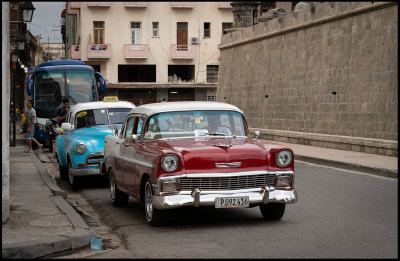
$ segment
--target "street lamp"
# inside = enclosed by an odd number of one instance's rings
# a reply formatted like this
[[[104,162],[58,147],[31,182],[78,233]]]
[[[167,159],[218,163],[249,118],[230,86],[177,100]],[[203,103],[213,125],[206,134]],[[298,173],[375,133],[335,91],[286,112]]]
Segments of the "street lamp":
[[[32,21],[33,13],[35,9],[32,3],[33,2],[27,1],[29,2],[24,2],[24,4],[20,7],[22,11],[22,18],[23,22],[30,22]]]
[[[16,39],[16,49],[19,51],[23,51],[25,48],[26,39],[24,35],[21,30],[20,30],[18,35]]]

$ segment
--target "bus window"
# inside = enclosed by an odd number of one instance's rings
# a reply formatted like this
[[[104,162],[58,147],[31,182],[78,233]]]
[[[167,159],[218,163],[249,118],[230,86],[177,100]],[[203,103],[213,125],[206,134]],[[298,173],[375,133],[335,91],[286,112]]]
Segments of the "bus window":
[[[64,76],[62,71],[43,71],[35,74],[35,79],[34,106],[37,113],[37,117],[48,118],[55,117],[56,111],[58,107],[62,102],[62,97],[66,95],[64,80]]]
[[[92,71],[88,71],[84,70],[81,71],[77,70],[66,71],[67,84],[69,91],[69,98],[71,105],[83,102],[89,102],[98,100],[98,96],[97,87],[94,75]]]

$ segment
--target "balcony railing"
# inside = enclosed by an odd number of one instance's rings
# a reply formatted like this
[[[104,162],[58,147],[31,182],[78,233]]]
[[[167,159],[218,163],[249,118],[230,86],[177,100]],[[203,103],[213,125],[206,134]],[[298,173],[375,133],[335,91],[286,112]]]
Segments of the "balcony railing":
[[[88,44],[88,50],[87,54],[88,58],[95,58],[106,59],[111,58],[111,44]]]
[[[234,8],[229,4],[232,2],[218,2],[218,8]]]
[[[145,59],[149,57],[149,46],[146,44],[125,44],[124,54],[125,58],[130,58]]]
[[[171,2],[171,7],[174,8],[194,8],[196,4],[195,2]]]
[[[68,53],[68,58],[74,60],[79,60],[81,59],[81,55],[80,46],[78,45],[73,45],[69,48]]]
[[[81,6],[81,2],[70,2],[70,6],[71,8],[75,8],[79,9]]]
[[[88,7],[110,7],[112,3],[112,2],[88,2]]]
[[[171,44],[171,58],[174,59],[193,59],[195,56],[195,46],[193,45],[181,45]]]
[[[148,7],[148,2],[125,2],[125,7],[135,7],[144,8]]]

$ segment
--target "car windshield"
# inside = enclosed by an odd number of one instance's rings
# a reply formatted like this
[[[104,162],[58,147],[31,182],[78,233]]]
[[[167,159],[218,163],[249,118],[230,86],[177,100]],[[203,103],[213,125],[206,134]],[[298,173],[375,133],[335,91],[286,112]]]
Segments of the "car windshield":
[[[84,128],[101,125],[115,124],[119,124],[123,123],[125,117],[129,112],[132,108],[101,108],[103,109],[98,109],[84,110],[76,113],[76,128]]]
[[[191,111],[169,112],[153,115],[147,122],[145,129],[145,133],[144,140],[150,140],[164,138],[184,137],[203,136],[245,136],[248,134],[244,117],[241,113],[232,111],[208,111]]]

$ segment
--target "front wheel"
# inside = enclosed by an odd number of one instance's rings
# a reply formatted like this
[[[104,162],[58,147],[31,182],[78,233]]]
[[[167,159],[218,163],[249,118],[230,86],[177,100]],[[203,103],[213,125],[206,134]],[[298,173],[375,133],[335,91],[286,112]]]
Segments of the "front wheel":
[[[80,177],[74,176],[73,176],[71,171],[72,169],[72,164],[69,159],[68,162],[68,172],[69,182],[73,190],[78,190],[79,186],[78,184],[79,178]]]
[[[129,197],[130,196],[126,194],[121,191],[117,188],[114,175],[112,169],[111,169],[109,173],[109,180],[110,190],[111,200],[113,205],[119,207],[124,206],[128,203]]]
[[[263,204],[259,206],[264,219],[269,220],[279,220],[283,217],[285,210],[286,203],[270,203],[268,204]]]
[[[164,225],[164,221],[162,215],[162,210],[160,210],[153,208],[153,194],[152,185],[150,179],[148,178],[145,184],[145,190],[144,195],[145,193],[145,200],[144,198],[145,204],[145,212],[147,221],[149,222],[151,226],[155,226],[155,227]]]

